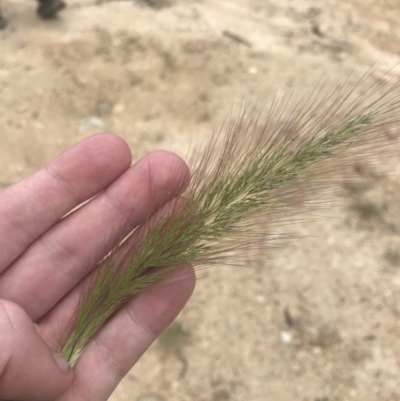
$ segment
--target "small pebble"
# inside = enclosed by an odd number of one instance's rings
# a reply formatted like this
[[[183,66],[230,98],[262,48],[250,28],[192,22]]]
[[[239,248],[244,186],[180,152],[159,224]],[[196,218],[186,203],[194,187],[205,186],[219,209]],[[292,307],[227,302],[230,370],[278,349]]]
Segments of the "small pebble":
[[[102,128],[105,126],[105,122],[100,118],[96,116],[92,116],[86,118],[81,121],[79,128],[80,131],[85,131],[91,129]]]
[[[284,344],[288,344],[291,343],[292,339],[292,334],[289,332],[285,331],[281,331],[280,334],[281,339]]]

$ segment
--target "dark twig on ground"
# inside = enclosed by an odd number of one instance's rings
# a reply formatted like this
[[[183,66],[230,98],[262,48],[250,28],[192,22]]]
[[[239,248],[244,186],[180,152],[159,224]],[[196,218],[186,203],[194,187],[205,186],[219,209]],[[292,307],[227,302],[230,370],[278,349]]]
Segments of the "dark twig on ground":
[[[248,47],[252,47],[252,44],[246,39],[240,35],[227,30],[225,30],[222,32],[223,36],[224,36],[240,44],[242,44]]]

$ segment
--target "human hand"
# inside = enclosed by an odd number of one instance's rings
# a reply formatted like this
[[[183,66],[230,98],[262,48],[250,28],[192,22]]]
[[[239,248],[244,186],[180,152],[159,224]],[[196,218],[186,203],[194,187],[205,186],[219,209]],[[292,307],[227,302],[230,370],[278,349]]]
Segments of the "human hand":
[[[129,229],[141,224],[147,213],[153,213],[163,204],[180,193],[189,182],[189,173],[183,161],[171,153],[159,151],[151,153],[131,167],[131,155],[128,147],[122,139],[110,134],[99,134],[85,140],[66,151],[38,172],[0,192],[0,319],[0,398],[45,401],[99,401],[106,400],[124,376],[161,332],[172,322],[189,298],[194,288],[194,272],[190,266],[183,267],[184,280],[171,277],[162,285],[137,295],[118,311],[87,346],[73,369],[56,354],[68,337],[80,297],[82,285],[96,266],[91,260],[101,260],[127,233],[120,230],[129,218]],[[97,197],[66,217],[62,217],[77,206],[99,193]]]

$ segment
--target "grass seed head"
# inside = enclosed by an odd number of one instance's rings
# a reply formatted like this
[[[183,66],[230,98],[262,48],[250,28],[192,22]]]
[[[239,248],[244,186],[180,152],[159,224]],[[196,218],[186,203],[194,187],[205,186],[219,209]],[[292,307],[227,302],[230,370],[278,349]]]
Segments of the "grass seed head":
[[[145,289],[188,262],[198,268],[218,264],[240,264],[240,257],[244,249],[263,246],[273,233],[272,228],[278,225],[290,224],[297,215],[302,215],[327,202],[343,180],[348,170],[356,161],[371,157],[378,152],[390,152],[392,142],[388,141],[388,131],[396,138],[400,125],[400,84],[389,82],[385,89],[379,84],[365,85],[370,76],[366,75],[355,85],[349,88],[347,83],[321,84],[298,103],[292,102],[292,95],[274,99],[269,105],[262,108],[242,106],[228,117],[223,128],[213,133],[202,149],[195,152],[190,160],[192,179],[184,194],[170,202],[138,228],[102,263],[82,301],[77,315],[75,328],[61,353],[70,363],[74,363],[86,344],[114,312],[131,296]]]

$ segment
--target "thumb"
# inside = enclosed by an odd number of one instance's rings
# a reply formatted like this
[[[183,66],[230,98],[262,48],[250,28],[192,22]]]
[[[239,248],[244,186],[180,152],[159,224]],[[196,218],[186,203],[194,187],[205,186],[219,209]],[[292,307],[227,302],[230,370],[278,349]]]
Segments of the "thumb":
[[[38,333],[32,321],[23,309],[12,302],[0,300],[0,399],[10,399],[40,401],[52,401],[65,392],[71,384],[73,379],[73,373],[67,362],[54,354]]]

